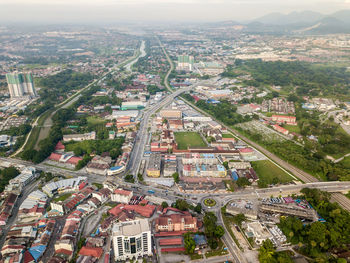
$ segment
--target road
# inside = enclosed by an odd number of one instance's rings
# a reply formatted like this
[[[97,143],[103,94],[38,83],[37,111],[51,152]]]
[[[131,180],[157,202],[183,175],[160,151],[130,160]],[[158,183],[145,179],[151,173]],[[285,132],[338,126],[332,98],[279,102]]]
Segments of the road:
[[[6,238],[7,233],[14,223],[16,222],[19,209],[20,206],[23,202],[28,196],[28,195],[36,189],[39,183],[38,181],[34,181],[25,187],[23,191],[21,196],[19,196],[17,200],[13,209],[12,214],[9,219],[5,226],[3,228],[3,233],[1,237],[0,238],[0,248],[2,247],[5,241],[5,236]]]
[[[41,129],[39,134],[38,139],[43,136],[43,133],[47,133],[48,132],[43,130],[47,128],[49,129],[51,127],[52,123],[52,117],[59,109],[68,107],[70,105],[78,99],[77,97],[84,91],[88,89],[113,72],[118,69],[125,64],[128,63],[127,65],[131,64],[131,65],[137,61],[141,55],[145,54],[144,47],[145,49],[145,43],[143,40],[140,46],[140,52],[136,52],[132,57],[118,64],[113,67],[108,69],[108,72],[107,72],[100,77],[96,79],[92,82],[83,88],[78,91],[74,94],[62,102],[55,106],[55,109],[53,113],[49,115],[47,119],[45,120],[43,125],[44,129]],[[38,125],[38,121],[40,117],[46,113],[46,111],[39,116],[38,117],[32,125],[32,128],[30,132],[27,136],[25,141],[21,148],[18,149],[15,153],[10,156],[13,157],[17,155],[21,152],[22,152],[29,139],[34,127]],[[42,136],[40,136],[41,133]],[[36,144],[38,143],[37,141]]]

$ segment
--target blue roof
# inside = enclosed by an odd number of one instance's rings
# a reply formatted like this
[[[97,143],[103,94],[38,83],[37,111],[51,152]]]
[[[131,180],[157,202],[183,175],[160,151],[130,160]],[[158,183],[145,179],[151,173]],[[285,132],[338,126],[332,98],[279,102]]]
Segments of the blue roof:
[[[193,238],[195,242],[196,245],[203,245],[207,244],[207,241],[205,235],[203,235],[195,234]]]
[[[217,167],[218,171],[225,171],[225,167],[223,165],[219,165],[218,163]]]
[[[30,254],[32,255],[36,262],[39,258],[40,258],[45,251],[46,250],[46,246],[44,245],[38,245],[40,246],[31,247],[29,250]]]
[[[109,169],[113,171],[121,169],[123,166],[114,166],[116,167],[112,167]]]

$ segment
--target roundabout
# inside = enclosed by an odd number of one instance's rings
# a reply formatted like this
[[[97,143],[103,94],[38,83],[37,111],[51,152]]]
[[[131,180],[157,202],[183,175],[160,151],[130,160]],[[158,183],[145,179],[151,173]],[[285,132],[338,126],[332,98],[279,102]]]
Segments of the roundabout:
[[[205,198],[203,202],[205,206],[210,207],[214,207],[217,203],[214,199],[210,198]]]

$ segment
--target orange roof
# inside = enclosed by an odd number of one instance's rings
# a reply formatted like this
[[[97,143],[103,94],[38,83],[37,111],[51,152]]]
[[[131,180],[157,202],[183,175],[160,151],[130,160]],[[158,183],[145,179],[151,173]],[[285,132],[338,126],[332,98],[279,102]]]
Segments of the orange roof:
[[[84,248],[83,246],[79,252],[79,255],[87,256],[91,256],[96,258],[100,258],[101,257],[103,253],[103,249],[99,247],[97,248],[92,248],[84,246]]]
[[[123,195],[127,196],[131,194],[132,192],[127,190],[121,189],[117,189],[113,192],[116,194]]]

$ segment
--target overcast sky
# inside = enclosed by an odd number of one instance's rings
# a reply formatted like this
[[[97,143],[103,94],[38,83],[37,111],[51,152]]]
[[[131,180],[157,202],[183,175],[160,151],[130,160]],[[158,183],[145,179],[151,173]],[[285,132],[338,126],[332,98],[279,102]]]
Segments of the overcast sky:
[[[328,14],[343,9],[350,9],[350,0],[0,0],[0,22],[43,22],[56,23],[60,22],[69,23],[75,22],[84,24],[94,22],[105,23],[122,22],[162,21],[185,22],[221,21],[226,20],[247,21],[272,12],[279,12],[288,13],[294,11],[310,10]]]

